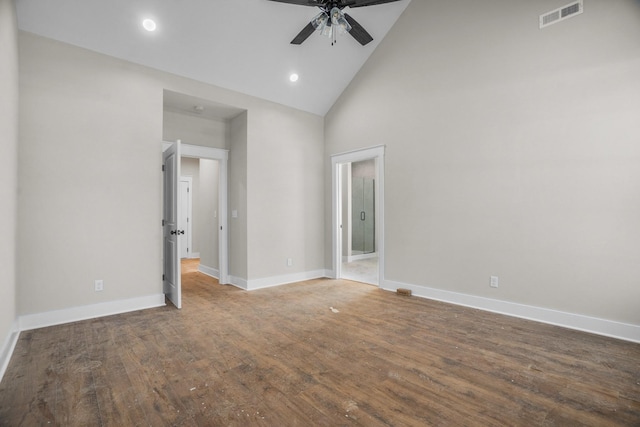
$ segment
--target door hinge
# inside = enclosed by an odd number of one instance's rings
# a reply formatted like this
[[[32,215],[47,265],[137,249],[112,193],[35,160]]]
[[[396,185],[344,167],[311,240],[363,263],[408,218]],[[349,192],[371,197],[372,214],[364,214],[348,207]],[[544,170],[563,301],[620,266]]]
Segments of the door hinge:
[[[191,192],[190,191],[190,189],[188,186],[187,188],[187,193]]]
[[[163,228],[165,225],[165,221],[163,218],[162,223]]]
[[[162,276],[162,280],[165,281],[166,280],[165,275],[164,273]]]
[[[165,165],[162,165],[162,172],[166,171],[165,170]]]

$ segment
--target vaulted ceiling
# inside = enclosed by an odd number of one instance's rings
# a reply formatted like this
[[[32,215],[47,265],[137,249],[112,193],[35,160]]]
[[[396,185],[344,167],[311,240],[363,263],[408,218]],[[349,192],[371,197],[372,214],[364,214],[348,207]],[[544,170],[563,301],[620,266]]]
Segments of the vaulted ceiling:
[[[318,12],[317,8],[263,0],[17,0],[18,22],[20,29],[143,65],[251,95],[324,116],[396,21],[411,0],[345,10],[373,35],[374,41],[363,47],[348,34],[338,36],[337,43],[332,47],[330,39],[315,33],[301,45],[290,45],[291,41]],[[142,28],[142,20],[151,17],[157,24],[157,30],[149,33]],[[293,72],[301,76],[294,84],[288,79]]]

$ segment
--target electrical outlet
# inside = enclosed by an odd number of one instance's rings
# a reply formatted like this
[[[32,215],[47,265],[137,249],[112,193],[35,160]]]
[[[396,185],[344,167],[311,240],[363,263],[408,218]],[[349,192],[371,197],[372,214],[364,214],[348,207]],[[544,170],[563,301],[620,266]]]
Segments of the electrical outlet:
[[[493,288],[498,288],[499,286],[499,280],[498,276],[490,276],[490,286]]]
[[[287,258],[287,266],[291,267],[293,265],[293,261],[292,258]]]
[[[103,291],[104,289],[104,284],[103,280],[95,280],[94,285],[95,291],[98,292]]]

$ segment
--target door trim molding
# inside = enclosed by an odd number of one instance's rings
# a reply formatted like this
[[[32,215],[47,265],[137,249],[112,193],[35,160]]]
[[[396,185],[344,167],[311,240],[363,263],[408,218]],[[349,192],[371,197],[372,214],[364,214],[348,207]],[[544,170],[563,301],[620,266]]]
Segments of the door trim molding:
[[[376,159],[376,177],[377,185],[375,189],[375,207],[376,219],[375,230],[377,239],[376,246],[379,259],[378,284],[379,288],[384,281],[385,252],[384,215],[384,196],[385,178],[384,174],[385,154],[385,146],[382,145],[341,153],[331,155],[332,199],[332,256],[333,278],[341,278],[342,246],[341,218],[342,206],[341,171],[340,164],[351,163],[364,160]]]

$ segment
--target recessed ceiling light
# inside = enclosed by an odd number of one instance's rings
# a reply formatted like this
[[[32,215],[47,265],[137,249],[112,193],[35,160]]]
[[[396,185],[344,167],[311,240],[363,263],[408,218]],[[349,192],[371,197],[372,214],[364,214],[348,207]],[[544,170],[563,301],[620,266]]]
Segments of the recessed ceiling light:
[[[297,82],[299,79],[299,75],[295,73],[292,73],[289,78],[291,82]]]
[[[156,30],[157,26],[155,22],[151,19],[144,19],[142,23],[143,26],[146,30],[151,32]]]

